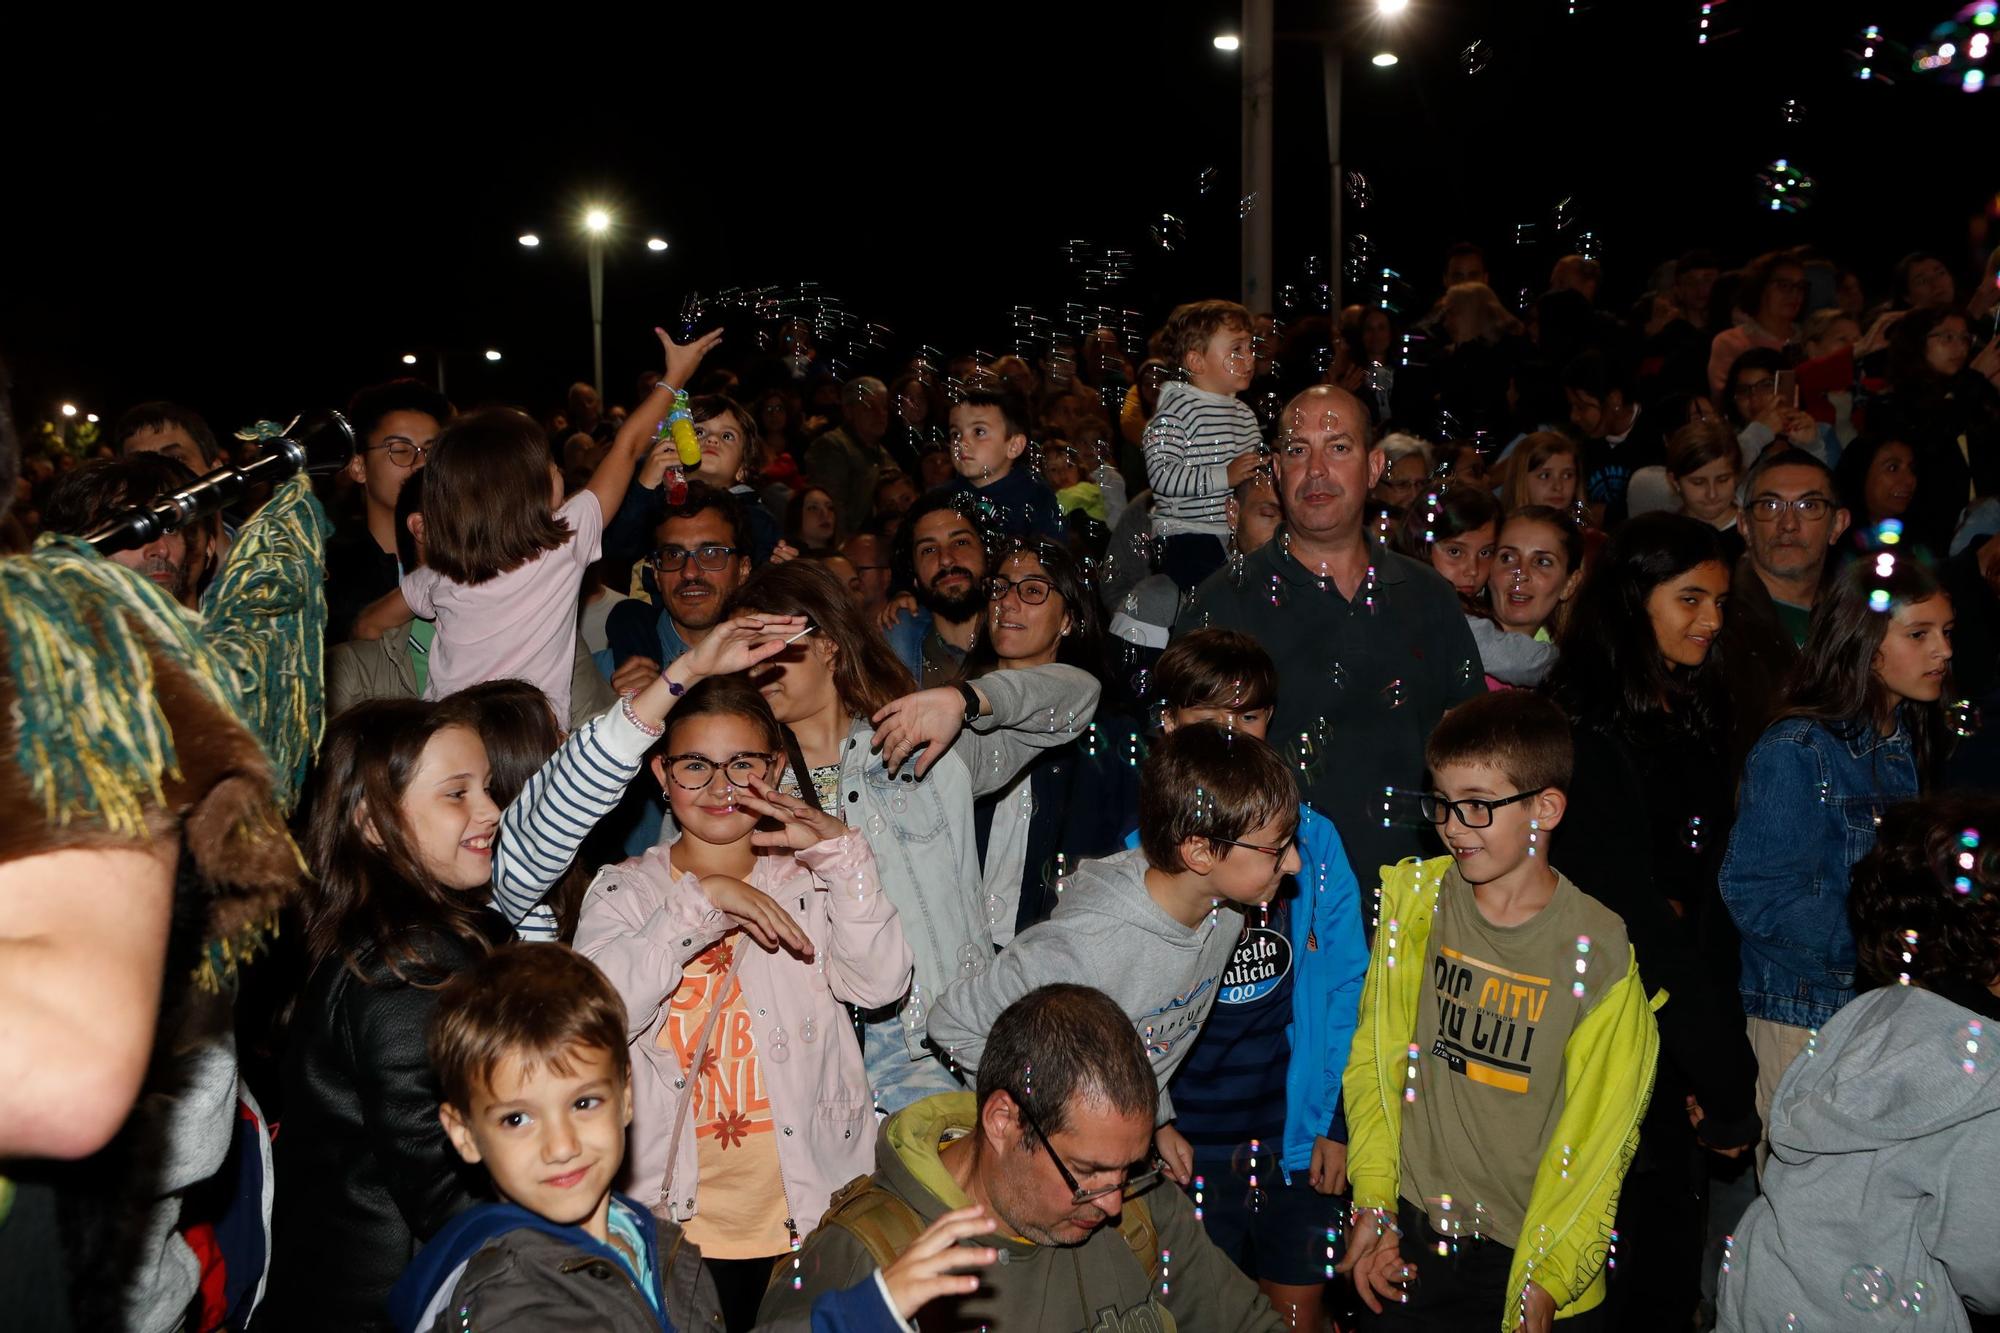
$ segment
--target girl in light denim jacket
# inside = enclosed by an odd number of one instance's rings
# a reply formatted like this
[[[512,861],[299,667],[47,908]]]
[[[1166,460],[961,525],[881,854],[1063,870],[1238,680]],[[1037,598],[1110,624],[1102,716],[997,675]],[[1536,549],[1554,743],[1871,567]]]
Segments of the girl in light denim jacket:
[[[707,677],[687,691],[667,719],[650,765],[671,806],[678,835],[600,874],[583,903],[575,947],[598,963],[627,1005],[635,1113],[620,1188],[649,1205],[665,1203],[709,1262],[730,1333],[750,1328],[778,1257],[796,1249],[841,1185],[871,1169],[875,1137],[869,1084],[841,1004],[874,1007],[897,1000],[907,989],[912,961],[897,911],[883,892],[868,843],[807,796],[785,796],[777,782],[792,745],[764,699],[743,675]]]
[[[1765,1121],[1779,1080],[1811,1033],[1854,996],[1855,948],[1846,907],[1850,868],[1874,846],[1879,818],[1887,807],[1926,791],[1944,754],[1943,696],[1950,679],[1952,604],[1927,568],[1888,549],[1852,564],[1821,599],[1779,718],[1767,728],[1746,760],[1736,822],[1720,872],[1721,896],[1741,934],[1741,990],[1758,1067],[1758,1113]]]

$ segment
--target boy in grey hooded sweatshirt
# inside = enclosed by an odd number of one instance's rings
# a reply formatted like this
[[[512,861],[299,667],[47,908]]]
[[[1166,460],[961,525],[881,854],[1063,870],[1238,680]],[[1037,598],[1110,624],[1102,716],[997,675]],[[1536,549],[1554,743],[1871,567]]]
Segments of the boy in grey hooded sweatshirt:
[[[1300,864],[1295,844],[1298,812],[1297,784],[1285,762],[1261,740],[1206,723],[1180,728],[1163,739],[1142,767],[1139,812],[1141,847],[1078,866],[1050,919],[1019,934],[993,961],[950,985],[931,1007],[928,1030],[932,1041],[967,1074],[977,1071],[992,1022],[1015,1000],[1045,983],[1076,982],[1102,989],[1130,1016],[1145,1045],[1160,1084],[1159,1146],[1172,1175],[1185,1184],[1193,1154],[1175,1130],[1167,1085],[1215,1002],[1217,986],[1243,929],[1244,918],[1220,903],[1266,904]]]
[[[1883,818],[1876,847],[1854,869],[1849,901],[1861,972],[1882,984],[1839,1010],[1786,1072],[1773,1102],[1764,1194],[1749,1207],[1736,1233],[1720,1296],[1718,1333],[1865,1328],[1922,1317],[1925,1327],[1968,1330],[1967,1310],[2000,1313],[2000,1066],[1991,1036],[2000,1025],[2000,799],[1948,798],[1897,808]]]

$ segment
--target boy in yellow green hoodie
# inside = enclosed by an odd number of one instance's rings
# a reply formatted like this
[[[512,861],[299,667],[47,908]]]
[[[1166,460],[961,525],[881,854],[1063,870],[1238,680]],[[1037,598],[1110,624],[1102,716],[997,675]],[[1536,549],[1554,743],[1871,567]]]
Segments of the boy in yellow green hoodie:
[[[1598,1324],[1617,1197],[1651,1090],[1658,1033],[1621,920],[1548,865],[1549,840],[1565,810],[1573,754],[1567,722],[1550,704],[1524,691],[1479,695],[1445,714],[1426,745],[1433,790],[1421,802],[1450,855],[1384,868],[1378,922],[1345,1083],[1354,1222],[1340,1272],[1351,1273],[1375,1328],[1548,1330],[1556,1319],[1576,1333]]]

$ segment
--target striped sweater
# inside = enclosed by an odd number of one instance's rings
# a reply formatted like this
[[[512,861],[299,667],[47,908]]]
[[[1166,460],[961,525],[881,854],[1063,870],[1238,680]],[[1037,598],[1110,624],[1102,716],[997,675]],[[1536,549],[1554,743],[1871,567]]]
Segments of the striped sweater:
[[[499,839],[495,844],[492,903],[524,940],[551,941],[556,938],[555,916],[542,899],[567,870],[587,834],[618,804],[653,740],[626,718],[618,705],[576,730],[529,781],[503,814]]]
[[[1238,399],[1177,381],[1165,384],[1143,437],[1143,453],[1154,497],[1152,528],[1159,537],[1201,532],[1225,539],[1229,531],[1225,507],[1229,494],[1227,466],[1234,457],[1262,446],[1262,433],[1254,410]]]

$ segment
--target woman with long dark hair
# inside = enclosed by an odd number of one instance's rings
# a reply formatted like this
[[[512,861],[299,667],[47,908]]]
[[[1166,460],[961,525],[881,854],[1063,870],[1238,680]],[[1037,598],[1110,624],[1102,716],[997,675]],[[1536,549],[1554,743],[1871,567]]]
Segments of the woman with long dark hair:
[[[1854,996],[1855,946],[1845,909],[1850,869],[1874,845],[1877,820],[1888,806],[1929,790],[1946,755],[1942,697],[1949,682],[1953,612],[1950,599],[1923,563],[1886,552],[1849,565],[1814,609],[1808,640],[1785,692],[1783,709],[1748,755],[1743,774],[1737,819],[1720,872],[1720,894],[1742,936],[1740,990],[1759,1064],[1758,1112],[1766,1113],[1780,1077],[1814,1030]]]
[[[991,673],[979,679],[910,693],[911,676],[838,578],[813,561],[793,561],[757,570],[732,598],[730,614],[803,615],[813,631],[752,673],[776,716],[796,737],[809,780],[826,808],[866,832],[885,891],[900,914],[914,955],[915,977],[910,996],[867,1017],[863,1035],[868,1074],[880,1109],[892,1112],[924,1096],[960,1088],[927,1039],[927,1006],[962,970],[985,966],[993,954],[972,827],[974,798],[1006,786],[1037,751],[1066,744],[1088,729],[1101,687],[1091,674],[1060,663]]]
[[[1140,724],[1109,686],[1090,724],[1071,742],[1038,752],[1007,788],[981,796],[974,804],[974,826],[981,862],[986,916],[996,946],[1006,945],[1019,930],[1046,918],[1056,905],[1059,880],[1080,861],[1122,851],[1125,821],[1137,802],[1137,770],[1130,761]],[[1112,683],[1123,675],[1111,669],[1100,603],[1067,549],[1042,539],[1018,540],[987,579],[988,605],[963,668],[966,680],[1060,662]]]
[[[1696,1141],[1739,1154],[1757,1135],[1751,1109],[1757,1069],[1746,1039],[1731,966],[1704,961],[1717,953],[1733,957],[1727,932],[1716,930],[1715,877],[1733,789],[1730,694],[1722,652],[1730,573],[1718,531],[1691,517],[1656,512],[1633,517],[1613,538],[1585,579],[1546,690],[1571,720],[1576,754],[1571,806],[1550,851],[1556,867],[1624,917],[1648,991],[1668,990],[1677,1013],[1659,1013],[1662,1060],[1619,1212],[1621,1267],[1611,1296],[1621,1309],[1658,1313],[1661,1327],[1687,1322],[1698,1299],[1701,1242]]]
[[[1942,558],[1970,500],[2000,492],[2000,389],[1970,364],[1972,343],[1968,321],[1960,310],[1949,306],[1914,310],[1899,321],[1887,339],[1890,394],[1869,407],[1868,424],[1873,431],[1895,435],[1910,445],[1922,484],[1904,520],[1910,538]]]

